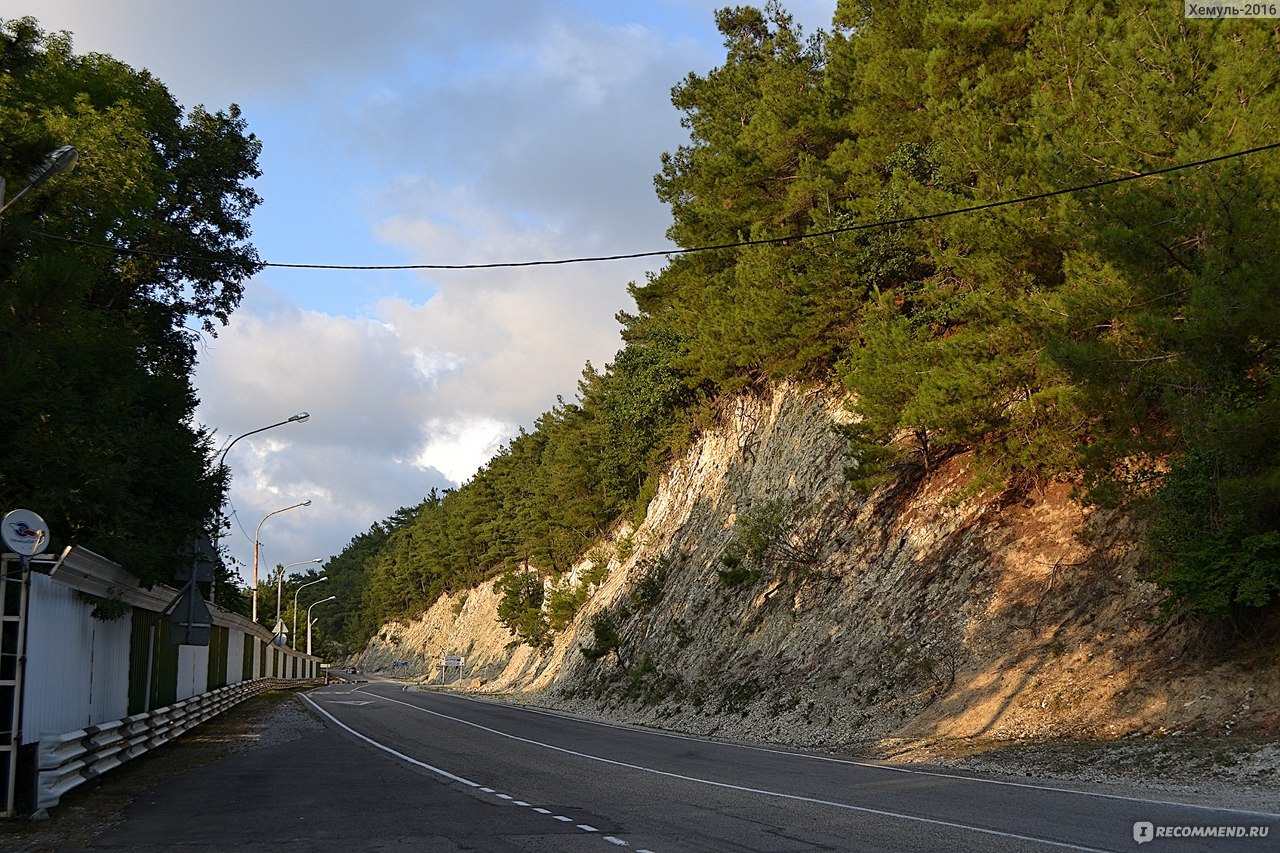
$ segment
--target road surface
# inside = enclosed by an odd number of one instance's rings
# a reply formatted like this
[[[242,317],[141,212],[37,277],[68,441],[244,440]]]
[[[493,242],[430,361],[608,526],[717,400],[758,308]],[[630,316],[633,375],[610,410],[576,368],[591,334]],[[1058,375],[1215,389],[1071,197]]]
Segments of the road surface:
[[[681,852],[686,851],[1113,851],[1280,850],[1280,816],[1084,792],[1050,784],[1018,783],[938,770],[882,765],[784,749],[726,743],[594,721],[436,692],[409,692],[396,683],[333,684],[310,692],[305,699],[330,725],[365,747],[369,766],[391,761],[438,781],[469,805],[498,806],[544,827],[536,844],[511,849]],[[353,766],[349,773],[354,785],[367,770]],[[460,837],[458,849],[486,849]]]

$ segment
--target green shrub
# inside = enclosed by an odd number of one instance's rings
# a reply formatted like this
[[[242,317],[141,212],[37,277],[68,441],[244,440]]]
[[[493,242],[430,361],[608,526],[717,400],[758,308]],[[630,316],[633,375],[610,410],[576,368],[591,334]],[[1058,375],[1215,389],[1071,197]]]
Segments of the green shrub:
[[[717,574],[722,584],[727,587],[737,587],[753,583],[761,577],[762,573],[743,564],[741,557],[736,554],[726,551],[720,559],[725,568],[717,570]]]
[[[1280,596],[1280,532],[1272,526],[1280,501],[1280,478],[1238,476],[1217,453],[1191,453],[1176,462],[1157,491],[1152,522],[1145,543],[1153,565],[1151,579],[1171,592],[1169,604],[1181,604],[1212,616],[1226,616],[1239,607],[1262,607]]]
[[[548,646],[552,640],[547,620],[541,608],[546,597],[542,579],[536,572],[519,570],[506,572],[495,583],[495,590],[501,594],[497,609],[498,620],[518,641],[536,648]]]
[[[634,526],[639,527],[646,518],[649,505],[658,492],[658,477],[651,472],[646,478],[636,498],[632,519]]]
[[[599,660],[612,653],[617,653],[620,647],[621,639],[614,616],[607,611],[603,611],[595,616],[592,621],[592,629],[594,641],[592,645],[579,647],[581,654],[587,659],[593,661]]]
[[[633,533],[629,532],[618,540],[617,545],[617,553],[619,560],[624,561],[628,559],[634,552],[636,546],[635,543]]]
[[[672,619],[669,624],[670,633],[674,637],[677,647],[683,648],[689,645],[693,639],[692,633],[682,620],[676,619]]]
[[[584,569],[580,576],[583,583],[587,585],[599,585],[608,575],[609,556],[603,550],[598,548],[592,550],[588,556],[591,565]]]
[[[739,516],[734,527],[734,535],[719,558],[724,568],[717,571],[723,586],[734,587],[751,583],[760,578],[767,563],[781,564],[807,571],[818,561],[818,551],[813,542],[797,543],[793,541],[795,526],[790,520],[790,512],[786,500],[779,498],[767,502]]]
[[[665,582],[670,570],[670,561],[663,556],[645,566],[643,575],[634,585],[629,596],[630,607],[637,612],[641,612],[651,609],[658,604],[663,595]]]
[[[585,582],[578,584],[565,584],[554,588],[547,594],[546,609],[546,616],[549,627],[554,631],[561,631],[570,624],[587,599],[588,587]]]

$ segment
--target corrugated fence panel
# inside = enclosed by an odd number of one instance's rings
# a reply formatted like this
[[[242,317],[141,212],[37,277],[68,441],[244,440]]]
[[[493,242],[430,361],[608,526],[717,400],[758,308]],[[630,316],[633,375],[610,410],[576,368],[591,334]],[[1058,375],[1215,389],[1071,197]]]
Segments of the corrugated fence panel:
[[[129,684],[127,678],[120,677],[129,670],[132,613],[111,621],[91,620],[93,629],[92,672],[89,719],[86,725],[94,725],[123,718],[129,714]]]
[[[172,642],[170,622],[157,617],[156,630],[154,663],[151,674],[151,693],[148,711],[174,704],[177,700],[180,661],[179,646]]]
[[[89,615],[92,608],[72,590],[54,583],[47,576],[33,572],[31,576],[31,592],[27,626],[25,682],[23,696],[23,743],[37,742],[42,731],[70,731],[82,728],[87,724],[90,708],[91,656],[84,652],[92,646],[94,620]]]
[[[149,709],[147,702],[149,689],[150,663],[155,634],[154,625],[159,615],[134,608],[132,614],[129,667],[129,715],[141,713]]]
[[[224,626],[213,625],[210,630],[210,640],[208,652],[208,675],[207,690],[211,691],[226,686],[228,682],[228,644],[229,630]]]
[[[206,692],[208,677],[208,646],[178,645],[178,670],[176,700],[180,701]]]
[[[247,657],[244,651],[246,643],[246,636],[241,630],[230,630],[228,635],[227,662],[228,667],[227,676],[228,685],[235,684],[246,679],[244,670]]]

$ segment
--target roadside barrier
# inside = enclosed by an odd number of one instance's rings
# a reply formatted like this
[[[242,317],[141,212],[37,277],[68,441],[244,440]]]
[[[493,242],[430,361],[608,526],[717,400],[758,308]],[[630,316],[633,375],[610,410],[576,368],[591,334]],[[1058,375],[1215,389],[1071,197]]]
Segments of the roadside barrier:
[[[239,683],[185,699],[167,707],[63,734],[42,734],[39,747],[38,808],[48,808],[56,805],[67,791],[108,771],[133,758],[172,740],[199,724],[247,699],[265,692],[313,682],[275,678],[263,678]]]

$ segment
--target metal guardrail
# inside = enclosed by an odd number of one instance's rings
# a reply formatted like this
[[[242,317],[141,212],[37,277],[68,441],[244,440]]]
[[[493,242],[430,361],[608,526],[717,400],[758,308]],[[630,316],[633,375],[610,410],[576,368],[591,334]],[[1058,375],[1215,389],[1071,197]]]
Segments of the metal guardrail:
[[[47,808],[57,805],[64,794],[82,783],[93,779],[131,759],[172,740],[199,724],[247,699],[265,692],[307,682],[276,678],[263,678],[243,682],[185,699],[167,707],[63,734],[43,734],[40,741],[37,808]]]

